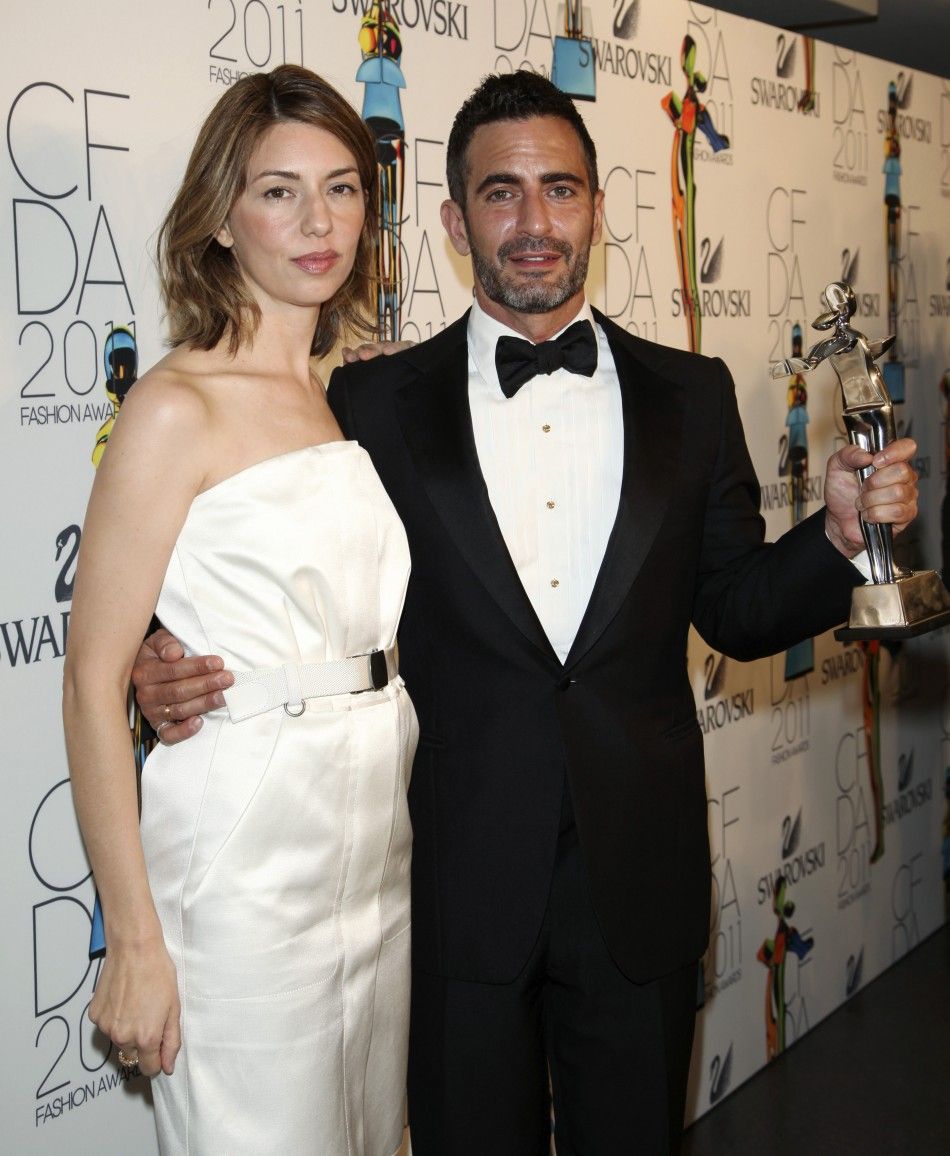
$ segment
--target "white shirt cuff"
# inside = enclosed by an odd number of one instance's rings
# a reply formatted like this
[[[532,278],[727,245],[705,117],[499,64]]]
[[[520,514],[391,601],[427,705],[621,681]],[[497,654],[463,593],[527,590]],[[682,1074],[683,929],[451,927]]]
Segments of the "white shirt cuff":
[[[866,582],[871,582],[873,578],[868,554],[866,548],[850,559],[850,562],[859,570]],[[825,529],[825,537],[831,542],[830,538]]]

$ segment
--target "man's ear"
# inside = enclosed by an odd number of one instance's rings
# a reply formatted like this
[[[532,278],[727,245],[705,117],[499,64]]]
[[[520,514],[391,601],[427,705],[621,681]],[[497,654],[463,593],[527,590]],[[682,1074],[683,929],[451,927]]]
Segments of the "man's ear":
[[[594,246],[599,243],[602,237],[604,210],[604,190],[598,189],[595,194],[593,200],[593,211],[592,234],[591,242]]]
[[[461,256],[466,256],[471,252],[462,208],[454,200],[448,199],[442,203],[440,211],[441,220],[451,243],[456,252]]]

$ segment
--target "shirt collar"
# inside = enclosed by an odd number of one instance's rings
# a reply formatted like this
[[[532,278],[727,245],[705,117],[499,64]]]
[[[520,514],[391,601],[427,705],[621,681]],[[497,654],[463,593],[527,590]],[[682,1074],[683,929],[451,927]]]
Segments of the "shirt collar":
[[[467,327],[467,335],[469,355],[480,375],[489,387],[501,393],[495,362],[495,349],[499,337],[507,335],[524,339],[522,335],[488,315],[480,306],[477,299],[473,299]],[[552,339],[579,320],[589,320],[597,336],[598,332],[590,305],[586,297],[577,313],[561,330],[552,335]]]

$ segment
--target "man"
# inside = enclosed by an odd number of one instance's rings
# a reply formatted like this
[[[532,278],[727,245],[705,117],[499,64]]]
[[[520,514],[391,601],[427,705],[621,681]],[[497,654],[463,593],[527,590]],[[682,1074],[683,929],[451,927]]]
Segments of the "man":
[[[707,941],[710,885],[702,743],[685,661],[690,620],[713,647],[744,660],[778,650],[844,619],[859,572],[848,559],[862,548],[857,504],[867,519],[905,524],[917,512],[910,440],[888,446],[860,497],[853,472],[871,457],[850,446],[830,458],[825,483],[827,507],[766,546],[757,507],[758,487],[743,437],[731,380],[723,363],[634,339],[587,305],[584,290],[589,250],[600,238],[603,207],[593,143],[571,101],[541,77],[524,72],[486,79],[457,116],[448,144],[449,199],[441,216],[455,250],[472,257],[476,293],[472,310],[440,335],[384,362],[350,364],[333,375],[328,396],[344,432],[367,448],[409,532],[413,571],[400,632],[401,668],[420,717],[421,737],[412,777],[414,971],[409,1083],[410,1123],[415,1156],[539,1156],[549,1150],[549,1075],[559,1156],[675,1152],[679,1146],[700,958]],[[176,721],[214,704],[229,678],[208,659],[183,659],[167,634],[152,641],[166,663],[146,655],[134,676],[143,708],[158,721],[169,703]],[[195,722],[165,726],[166,742],[188,735]],[[567,328],[564,347],[546,343]]]

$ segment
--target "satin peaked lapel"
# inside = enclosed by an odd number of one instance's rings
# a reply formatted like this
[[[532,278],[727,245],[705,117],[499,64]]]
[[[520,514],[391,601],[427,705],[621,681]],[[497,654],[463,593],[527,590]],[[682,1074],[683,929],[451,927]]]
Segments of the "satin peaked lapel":
[[[463,341],[441,362],[425,369],[424,375],[401,390],[397,397],[397,412],[406,442],[428,496],[450,537],[482,584],[525,637],[551,659],[560,665],[525,591],[501,533],[478,462],[468,398],[468,345]]]
[[[616,615],[646,557],[664,517],[675,478],[675,464],[678,459],[683,419],[680,398],[668,383],[636,359],[623,339],[610,341],[620,384],[624,424],[624,463],[618,512],[588,606],[564,666],[571,667],[591,648]]]

